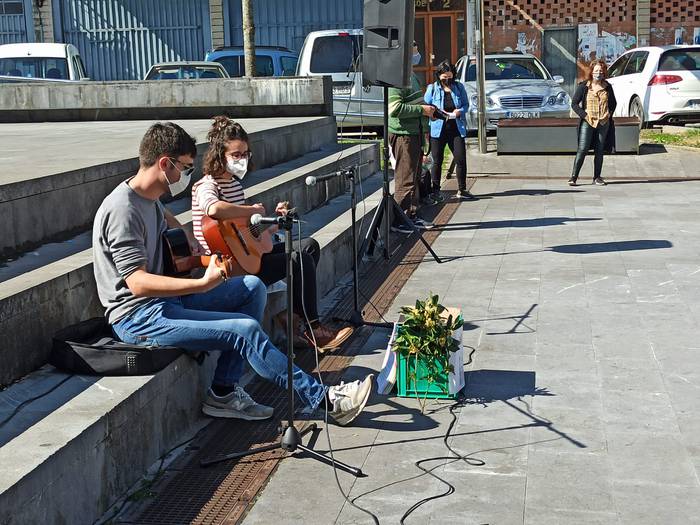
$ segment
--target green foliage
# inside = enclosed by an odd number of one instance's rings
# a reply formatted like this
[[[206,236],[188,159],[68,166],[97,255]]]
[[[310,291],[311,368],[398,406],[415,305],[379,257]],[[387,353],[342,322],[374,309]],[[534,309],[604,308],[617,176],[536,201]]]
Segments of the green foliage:
[[[452,337],[454,331],[463,326],[463,319],[461,315],[455,317],[451,314],[445,315],[446,309],[443,305],[439,304],[439,296],[431,294],[425,301],[417,300],[414,307],[402,307],[401,312],[404,316],[404,320],[399,327],[393,348],[399,354],[415,363],[411,378],[415,385],[419,379],[415,375],[420,360],[425,371],[423,378],[430,384],[438,382],[441,376],[448,372],[454,372],[452,366],[449,361],[452,353],[460,349],[460,342]],[[425,403],[420,406],[424,410]]]

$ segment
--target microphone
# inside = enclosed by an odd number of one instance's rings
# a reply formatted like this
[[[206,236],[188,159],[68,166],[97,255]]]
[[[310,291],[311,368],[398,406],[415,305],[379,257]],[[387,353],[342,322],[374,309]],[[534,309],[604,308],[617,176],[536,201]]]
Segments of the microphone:
[[[346,175],[352,172],[353,168],[349,168],[343,170],[332,172],[328,174],[317,176],[310,176],[306,177],[305,182],[307,186],[313,186],[320,182],[323,182],[338,176]]]
[[[259,214],[253,214],[250,218],[250,223],[255,226],[263,224],[272,225],[278,224],[285,218],[281,216],[266,217]]]

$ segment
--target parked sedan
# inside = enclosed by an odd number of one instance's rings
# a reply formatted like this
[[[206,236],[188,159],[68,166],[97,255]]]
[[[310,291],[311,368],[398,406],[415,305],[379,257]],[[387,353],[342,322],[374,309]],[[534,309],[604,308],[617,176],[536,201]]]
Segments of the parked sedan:
[[[660,46],[636,48],[621,55],[609,68],[609,81],[613,88],[618,104],[615,116],[637,116],[644,125],[661,124],[683,124],[700,122],[700,46]]]
[[[496,129],[499,120],[509,118],[533,118],[550,117],[569,118],[570,98],[561,85],[565,79],[560,76],[552,76],[543,64],[533,55],[518,53],[485,55],[487,129]],[[473,130],[478,126],[476,75],[476,58],[464,56],[457,63],[458,77],[464,84],[470,97],[470,107],[467,117],[468,127]]]
[[[214,62],[196,61],[190,62],[177,62],[159,63],[152,66],[147,73],[144,80],[185,80],[196,79],[219,78],[229,78],[229,75],[221,64]]]

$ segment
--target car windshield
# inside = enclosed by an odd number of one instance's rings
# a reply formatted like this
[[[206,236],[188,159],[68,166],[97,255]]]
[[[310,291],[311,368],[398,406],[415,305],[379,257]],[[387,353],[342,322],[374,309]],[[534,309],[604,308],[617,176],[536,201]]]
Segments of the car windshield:
[[[334,35],[331,36],[315,38],[311,55],[310,71],[313,73],[341,73],[353,71],[353,64],[357,61],[362,49],[362,35]]]
[[[667,51],[663,54],[659,62],[658,71],[695,71],[700,70],[700,49],[680,49]]]
[[[11,76],[19,76],[27,78],[70,79],[68,69],[67,59],[61,58],[35,57],[12,57],[8,58],[0,58],[0,75]]]
[[[241,77],[245,75],[245,66],[244,57],[242,54],[230,56],[221,56],[213,60],[223,65],[230,77]],[[272,57],[268,55],[256,55],[255,60],[256,72],[258,76],[274,76],[274,69]]]
[[[223,76],[218,68],[195,66],[164,66],[151,71],[146,80],[158,80],[173,79],[180,80],[195,79],[218,78],[222,78]]]
[[[485,58],[485,66],[486,80],[540,80],[547,80],[548,76],[536,62],[534,59],[522,57],[506,58]],[[467,71],[466,81],[476,81],[476,65],[475,61],[470,61]]]

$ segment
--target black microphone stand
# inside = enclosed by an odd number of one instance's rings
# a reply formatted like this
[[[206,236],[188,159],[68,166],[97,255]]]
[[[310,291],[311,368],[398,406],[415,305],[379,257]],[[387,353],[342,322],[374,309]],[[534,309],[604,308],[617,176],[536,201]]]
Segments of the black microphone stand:
[[[364,325],[388,328],[394,326],[390,323],[376,323],[365,321],[359,307],[359,275],[358,266],[359,262],[357,236],[356,210],[357,206],[356,179],[358,174],[354,166],[345,170],[345,174],[350,181],[351,193],[351,221],[352,243],[352,262],[353,284],[353,312],[348,320],[336,318],[338,320],[348,322],[356,326]]]
[[[302,433],[294,426],[294,398],[295,394],[293,384],[294,349],[293,344],[293,301],[292,240],[292,229],[295,219],[291,213],[278,218],[278,224],[285,232],[285,252],[287,287],[287,396],[288,418],[286,427],[280,426],[281,438],[279,442],[249,450],[201,460],[200,465],[204,467],[232,459],[236,459],[275,449],[282,449],[290,453],[299,450],[312,458],[343,470],[357,477],[366,477],[360,469],[346,464],[328,457],[302,444],[302,437],[307,434],[318,430],[317,423],[311,423]]]

